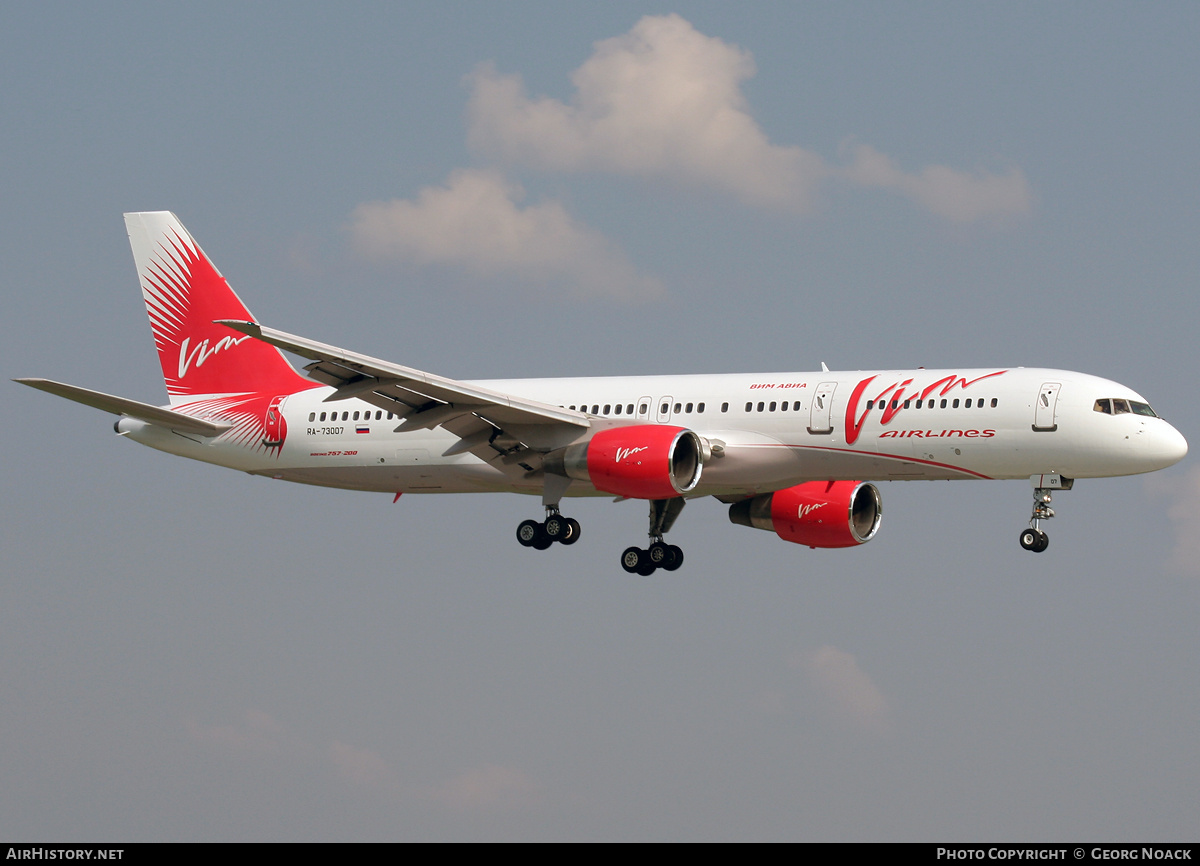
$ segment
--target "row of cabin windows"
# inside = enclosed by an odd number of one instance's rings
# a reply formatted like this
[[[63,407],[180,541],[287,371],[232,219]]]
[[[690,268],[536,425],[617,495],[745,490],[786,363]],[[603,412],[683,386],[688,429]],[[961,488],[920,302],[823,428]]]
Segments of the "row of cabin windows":
[[[607,404],[603,405],[603,413],[599,404],[592,404],[589,414],[598,415],[609,415],[634,414],[634,404],[629,404],[625,405],[619,404]],[[643,403],[638,406],[638,414],[645,415],[648,409],[648,404]],[[586,403],[577,407],[579,412],[589,413],[589,409]],[[570,405],[569,409],[573,410],[577,409],[576,405]]]
[[[578,405],[578,411],[595,415],[634,415],[634,404],[604,404],[602,408],[600,404],[591,404],[590,411],[587,404]],[[673,409],[674,414],[704,413],[706,404],[704,402],[696,403],[675,403]],[[641,402],[638,406],[638,414],[645,416],[649,409],[649,405]],[[662,403],[659,409],[659,414],[666,414],[671,407],[670,403]],[[577,406],[573,404],[567,407],[572,410],[576,410]],[[727,411],[728,405],[727,403],[723,405],[722,411]]]
[[[369,411],[362,412],[358,411],[343,411],[340,416],[340,420],[345,421],[351,420],[358,421],[361,413],[361,420],[371,420],[372,413]],[[319,415],[319,421],[323,422],[327,420],[331,421],[335,421],[339,420],[339,413],[335,412],[321,412]],[[383,420],[384,413],[380,410],[374,411],[374,420]],[[310,412],[308,420],[311,422],[318,421],[317,413]],[[394,417],[392,412],[386,412],[386,419],[390,421]]]
[[[799,411],[801,407],[800,401],[789,402],[761,401],[756,404],[752,401],[745,404],[745,412],[784,411]],[[589,413],[595,415],[634,415],[634,404],[626,404],[593,404]],[[704,413],[706,404],[702,402],[694,403],[674,403],[673,414]],[[339,416],[341,421],[371,420],[372,411],[342,411]],[[915,403],[915,408],[935,408],[937,400],[908,399],[903,401],[903,407],[907,409]],[[965,408],[984,408],[986,404],[985,398],[966,398]],[[887,408],[888,400],[868,400],[867,410]],[[940,408],[959,408],[961,401],[957,398],[950,400],[943,398],[940,402]],[[321,422],[339,420],[338,412],[321,412],[318,417]],[[1143,410],[1144,404],[1136,404],[1138,414],[1153,414],[1147,405]],[[659,414],[666,414],[672,406],[664,402],[659,408]],[[650,407],[643,403],[638,406],[638,414],[645,415]],[[373,420],[383,420],[384,412],[376,409]],[[900,408],[901,400],[891,400],[892,410]],[[310,412],[308,422],[318,421],[317,412]],[[1097,401],[1096,411],[1112,411],[1101,408],[1101,404],[1109,401]],[[724,402],[721,407],[722,414],[728,412],[729,402]],[[998,399],[992,398],[989,403],[992,408],[998,407]],[[579,405],[578,410],[586,413],[590,408],[586,405]],[[386,420],[393,420],[393,412],[386,412]],[[570,410],[576,410],[576,405],[570,405]],[[1126,407],[1117,411],[1129,411]],[[1113,401],[1120,404],[1125,401]]]
[[[939,401],[932,399],[924,401],[920,399],[907,399],[902,401],[894,399],[890,401],[890,405],[893,410],[900,408],[901,402],[904,408],[910,408],[914,403],[916,408],[925,408],[935,408]],[[972,408],[974,403],[976,408],[984,408],[987,402],[984,398],[966,398],[964,408]],[[956,398],[949,401],[943,397],[940,401],[940,408],[960,408],[960,399]],[[867,409],[877,408],[883,409],[888,406],[889,401],[885,400],[867,402]],[[996,408],[998,404],[998,398],[991,398],[990,403],[991,408]]]
[[[767,403],[761,401],[757,403],[756,411],[760,412],[767,411],[773,412],[777,410],[777,406],[779,411],[788,411],[790,405],[793,411],[799,411],[801,407],[800,400],[790,404],[786,401],[778,404],[774,401]],[[755,404],[752,402],[747,402],[744,410],[748,413],[755,410]]]
[[[762,412],[788,411],[790,406],[792,411],[799,411],[801,407],[800,401],[795,401],[790,404],[786,401],[779,403],[772,401],[768,403],[761,401],[756,404],[752,402],[745,403],[745,410],[748,414],[753,411]],[[938,401],[934,399],[925,400],[921,399],[907,399],[902,401],[895,399],[890,401],[892,410],[900,408],[901,402],[904,408],[910,408],[915,402],[915,408],[934,408]],[[964,408],[984,408],[986,404],[985,398],[966,398]],[[942,398],[940,402],[940,408],[960,408],[960,400],[957,398],[950,400]],[[887,407],[889,400],[870,400],[867,404],[868,411],[875,408],[883,409]],[[997,398],[992,398],[990,404],[993,409],[998,406]]]

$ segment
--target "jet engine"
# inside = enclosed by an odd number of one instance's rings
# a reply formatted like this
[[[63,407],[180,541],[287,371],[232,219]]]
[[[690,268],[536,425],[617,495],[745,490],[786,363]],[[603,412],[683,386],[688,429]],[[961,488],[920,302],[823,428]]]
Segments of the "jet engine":
[[[658,425],[635,425],[601,430],[585,442],[574,444],[546,455],[545,471],[590,483],[598,490],[625,497],[643,499],[669,499],[690,492],[699,482],[707,444],[693,431],[681,427]]]
[[[877,532],[881,516],[881,495],[873,484],[854,481],[816,481],[757,496],[732,504],[729,513],[731,522],[774,532],[786,541],[813,547],[830,548],[851,547],[869,541]]]

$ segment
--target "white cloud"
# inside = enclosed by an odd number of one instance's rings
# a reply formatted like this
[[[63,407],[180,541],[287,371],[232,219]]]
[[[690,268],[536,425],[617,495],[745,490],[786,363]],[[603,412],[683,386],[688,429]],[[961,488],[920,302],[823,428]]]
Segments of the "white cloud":
[[[643,17],[628,34],[596,43],[594,55],[570,76],[578,91],[571,106],[553,99],[528,99],[519,76],[503,76],[487,65],[475,70],[468,113],[472,146],[503,159],[558,170],[600,169],[635,175],[661,175],[724,189],[752,202],[783,204],[805,209],[818,181],[828,173],[821,158],[796,147],[773,146],[747,111],[740,84],[755,73],[752,57],[737,47],[700,33],[678,15]]]
[[[524,197],[524,190],[495,171],[466,169],[453,172],[447,186],[422,188],[416,199],[364,203],[353,212],[351,228],[353,243],[360,252],[377,261],[391,260],[418,264],[457,266],[479,276],[499,274],[525,280],[545,290],[564,288],[577,297],[626,301],[654,300],[666,294],[661,282],[640,274],[618,248],[603,235],[574,220],[558,201],[546,201],[522,207],[517,203]]]
[[[193,721],[187,723],[188,730],[194,739],[226,750],[265,753],[275,753],[285,749],[294,749],[298,744],[271,715],[259,710],[251,709],[247,711],[245,723],[205,726]]]
[[[1157,476],[1145,480],[1148,492],[1155,496],[1166,496],[1169,500],[1167,514],[1172,524],[1175,540],[1168,561],[1168,566],[1178,573],[1200,576],[1200,467],[1193,467],[1183,477]]]
[[[880,690],[859,666],[854,655],[826,644],[814,652],[800,655],[793,659],[793,663],[806,671],[814,687],[828,702],[831,710],[867,732],[881,734],[890,731],[890,711],[886,700]]]
[[[851,163],[843,172],[845,177],[861,186],[891,189],[909,197],[939,215],[955,221],[968,222],[987,217],[1023,213],[1029,210],[1032,200],[1032,193],[1023,173],[1015,167],[1002,174],[983,172],[972,174],[943,166],[929,166],[916,174],[907,173],[898,168],[890,157],[865,144],[853,146]]]
[[[387,785],[395,780],[391,769],[383,759],[375,752],[334,741],[329,750],[329,757],[338,775],[344,779],[358,784],[372,786]]]
[[[274,758],[310,766],[321,759],[321,753],[286,728],[270,715],[259,710],[250,709],[243,723],[205,726],[189,720],[186,727],[194,739],[218,750],[238,754],[270,755]],[[325,757],[340,778],[356,784],[387,789],[395,788],[395,775],[386,762],[375,752],[334,741],[325,752]]]
[[[521,808],[538,803],[541,799],[538,787],[524,772],[514,768],[488,764],[461,774],[434,791],[432,795],[434,799],[452,807],[462,809],[487,808]]]
[[[805,212],[812,208],[819,184],[834,180],[898,191],[943,217],[962,221],[1027,211],[1031,196],[1024,175],[1015,168],[1002,175],[973,175],[935,164],[913,175],[897,169],[889,158],[863,145],[855,150],[850,167],[838,168],[805,148],[772,144],[749,112],[740,85],[755,73],[752,55],[717,38],[705,36],[678,15],[643,17],[628,34],[596,43],[594,54],[570,76],[577,90],[570,104],[547,98],[530,99],[518,75],[503,75],[485,64],[470,77],[472,93],[468,109],[470,143],[477,149],[505,161],[561,171],[600,170],[639,176],[657,176],[729,192],[752,204],[782,206]]]

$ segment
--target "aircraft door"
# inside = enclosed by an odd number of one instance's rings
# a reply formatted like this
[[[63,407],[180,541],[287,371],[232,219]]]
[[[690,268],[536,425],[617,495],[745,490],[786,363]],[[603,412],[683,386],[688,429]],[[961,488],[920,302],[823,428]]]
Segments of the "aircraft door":
[[[656,419],[660,423],[665,423],[671,420],[673,397],[668,395],[660,397],[658,401]]]
[[[1035,417],[1033,425],[1033,430],[1041,432],[1051,432],[1057,429],[1056,418],[1056,409],[1057,401],[1061,387],[1061,383],[1043,383],[1035,405]]]
[[[832,405],[836,382],[825,382],[818,385],[814,392],[810,409],[810,422],[807,431],[812,434],[827,434],[832,432]]]

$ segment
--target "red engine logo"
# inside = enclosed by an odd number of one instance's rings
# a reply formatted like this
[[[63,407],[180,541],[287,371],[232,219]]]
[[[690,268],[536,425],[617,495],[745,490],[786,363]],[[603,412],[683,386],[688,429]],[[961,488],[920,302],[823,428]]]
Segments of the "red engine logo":
[[[881,514],[881,498],[877,488],[870,484],[853,481],[820,481],[810,482],[738,502],[731,506],[729,514],[731,522],[775,532],[780,537],[787,541],[816,548],[835,548],[856,546],[870,540],[877,532]]]
[[[701,440],[694,432],[680,427],[660,425],[635,425],[601,430],[586,442],[573,445],[547,456],[545,464],[546,471],[589,482],[598,490],[625,497],[643,499],[663,499],[674,498],[693,490],[701,479]]]

